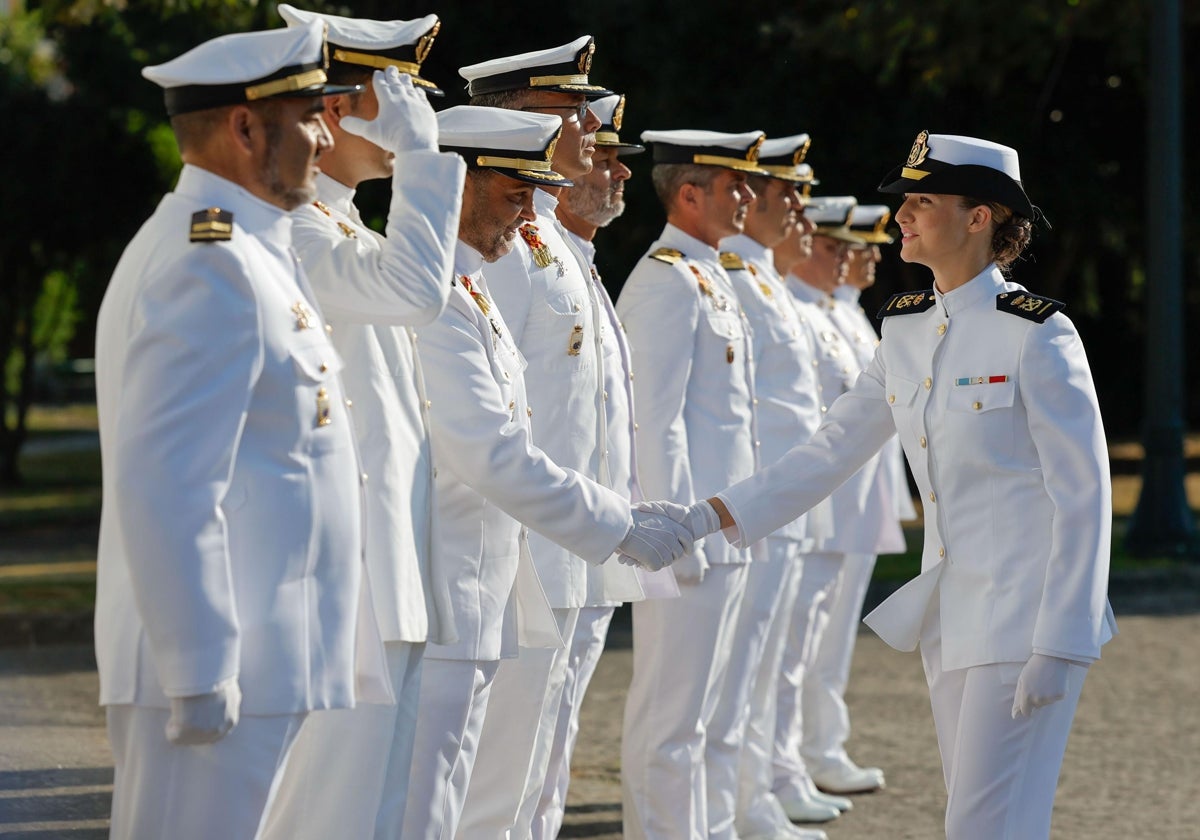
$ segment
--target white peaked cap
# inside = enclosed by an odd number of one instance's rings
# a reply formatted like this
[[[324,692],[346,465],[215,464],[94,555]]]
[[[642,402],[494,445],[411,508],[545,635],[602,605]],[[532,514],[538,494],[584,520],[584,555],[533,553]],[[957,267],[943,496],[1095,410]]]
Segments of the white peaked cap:
[[[462,155],[470,169],[493,169],[511,177],[531,183],[555,186],[571,186],[573,182],[551,169],[551,163],[555,145],[561,132],[562,122],[559,116],[508,109],[464,105],[454,107],[438,112],[439,146],[443,151],[452,151]]]
[[[468,82],[468,94],[472,96],[508,90],[531,89],[581,94],[591,99],[612,95],[612,91],[590,83],[588,77],[595,46],[592,36],[584,35],[567,44],[557,47],[489,60],[460,68],[458,74]]]

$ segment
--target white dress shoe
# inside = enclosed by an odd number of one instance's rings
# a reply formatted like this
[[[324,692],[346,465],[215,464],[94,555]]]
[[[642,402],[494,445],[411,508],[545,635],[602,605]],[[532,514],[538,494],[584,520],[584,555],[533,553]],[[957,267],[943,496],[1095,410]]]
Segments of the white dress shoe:
[[[819,803],[829,805],[836,808],[841,812],[845,812],[850,810],[854,807],[852,801],[848,798],[827,793],[818,790],[813,793],[811,798]]]
[[[827,834],[819,829],[809,829],[789,825],[789,826],[765,833],[760,833],[751,835],[739,834],[739,840],[828,840]]]
[[[823,792],[840,795],[871,792],[886,787],[882,769],[872,767],[860,768],[848,759],[843,763],[824,765],[810,769],[811,776],[817,787]]]
[[[841,812],[838,808],[818,802],[813,797],[792,795],[784,797],[778,797],[784,811],[789,819],[794,822],[809,823],[821,823],[828,822],[840,816]]]

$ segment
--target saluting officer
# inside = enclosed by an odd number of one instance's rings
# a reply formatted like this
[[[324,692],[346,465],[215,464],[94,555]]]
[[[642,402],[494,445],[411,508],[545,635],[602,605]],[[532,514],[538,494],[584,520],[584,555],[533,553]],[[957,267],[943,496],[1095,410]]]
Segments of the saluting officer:
[[[543,177],[533,195],[535,217],[522,221],[516,248],[487,268],[488,286],[510,329],[513,340],[529,364],[524,376],[534,414],[533,441],[555,462],[611,487],[601,474],[609,455],[606,441],[601,328],[604,316],[592,283],[587,260],[569,240],[555,213],[562,185]],[[491,840],[515,829],[520,837],[530,830],[516,822],[531,819],[545,782],[569,653],[563,650],[527,649],[499,668],[490,703],[495,712],[482,737],[474,787],[469,793],[460,830],[462,840]],[[589,103],[613,92],[590,82],[589,74],[596,43],[585,35],[558,47],[495,59],[460,68],[459,73],[467,81],[470,104],[554,115],[562,118],[562,133],[550,157],[555,171],[570,179],[590,173],[599,122]],[[529,537],[533,561],[564,639],[572,639],[579,610],[587,600],[588,563],[535,532]]]
[[[757,462],[753,355],[749,325],[716,250],[721,239],[741,231],[753,194],[746,182],[747,174],[763,174],[756,164],[763,132],[732,134],[704,131],[645,131],[641,138],[653,148],[652,180],[668,217],[664,231],[627,279],[616,306],[632,347],[640,478],[646,496],[684,501],[754,472]],[[731,650],[729,643],[745,583],[750,551],[716,540],[701,544],[672,568],[681,591],[680,597],[634,603],[634,671],[626,705],[622,742],[623,829],[627,838],[668,838],[708,836],[705,777],[706,729],[721,691]]]
[[[437,151],[437,121],[425,93],[441,93],[419,73],[441,23],[434,14],[414,20],[380,21],[321,15],[281,4],[278,10],[289,26],[304,26],[317,19],[327,26],[332,81],[365,85],[362,92],[326,97],[324,117],[336,145],[318,161],[317,199],[295,212],[294,242],[345,366],[343,373],[367,481],[366,558],[396,706],[363,706],[322,716],[299,737],[268,827],[267,838],[397,837],[402,829],[424,642],[456,640],[441,569],[430,562],[432,468],[424,382],[413,327],[437,318],[449,295],[465,165],[457,154]],[[353,201],[361,181],[389,177],[392,191],[385,238],[365,225]]]
[[[734,652],[717,709],[707,729],[709,837],[752,838],[825,837],[823,832],[793,827],[771,788],[771,747],[783,637],[782,627],[791,613],[803,570],[803,555],[814,545],[813,535],[829,530],[805,514],[754,546],[754,561],[750,564],[745,593],[730,644]],[[811,179],[811,169],[803,163],[811,142],[808,133],[765,140],[757,163],[770,175],[750,175],[748,181],[756,196],[746,216],[744,233],[721,239],[722,260],[751,326],[755,361],[755,388],[762,459],[768,463],[783,455],[798,439],[808,439],[823,418],[814,336],[776,270],[772,249],[805,225],[803,188]]]
[[[1057,778],[1086,670],[1116,629],[1106,597],[1111,521],[1111,493],[1104,435],[1091,374],[1078,334],[1058,302],[1029,292],[1003,275],[1029,241],[1035,211],[1021,184],[1017,151],[982,139],[920,132],[905,164],[890,172],[879,189],[906,195],[896,217],[902,236],[901,258],[933,269],[933,289],[896,295],[883,307],[884,333],[875,357],[853,389],[835,404],[814,438],[750,479],[698,504],[718,510],[721,528],[739,545],[759,538],[827,494],[897,431],[926,506],[922,572],[865,619],[890,645],[906,651],[921,646],[947,789],[946,837],[1048,838]]]
[[[651,569],[659,569],[691,548],[689,532],[661,516],[631,509],[625,497],[553,461],[532,443],[530,431],[534,413],[527,402],[523,371],[525,363],[485,279],[486,268],[517,245],[519,224],[532,217],[534,186],[550,179],[565,186],[571,182],[551,168],[551,158],[562,124],[557,116],[461,105],[438,113],[440,147],[462,155],[468,164],[451,294],[444,314],[420,333],[430,411],[432,443],[439,460],[435,473],[434,561],[446,571],[458,640],[451,644],[427,644],[420,687],[417,730],[402,838],[455,837],[489,706],[489,695],[500,661],[516,656],[518,646],[558,648],[564,644],[529,557],[526,525],[591,563],[604,563],[616,550]]]
[[[357,89],[327,85],[322,25],[229,35],[214,39],[142,74],[162,87],[184,166],[177,185],[129,244],[104,295],[97,326],[97,391],[104,475],[96,602],[96,652],[115,765],[111,837],[256,838],[294,740],[311,711],[391,700],[362,557],[360,477],[352,425],[338,373],[341,363],[293,250],[291,211],[315,198],[315,164],[332,143],[321,117],[323,96]]]

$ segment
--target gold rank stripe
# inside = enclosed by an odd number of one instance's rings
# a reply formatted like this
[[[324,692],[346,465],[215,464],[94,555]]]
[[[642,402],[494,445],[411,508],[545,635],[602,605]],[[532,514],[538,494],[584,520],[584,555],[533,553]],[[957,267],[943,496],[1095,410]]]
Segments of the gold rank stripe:
[[[253,101],[282,93],[298,91],[319,84],[324,84],[327,80],[326,72],[320,69],[315,69],[306,72],[259,84],[246,87],[244,91],[247,101]]]
[[[929,175],[929,172],[924,171],[909,167],[902,167],[902,177],[903,177],[913,180],[920,180]]]
[[[743,158],[738,158],[714,155],[693,155],[693,163],[699,165],[714,165],[759,174],[764,174],[764,170],[754,161],[749,161]]]
[[[559,75],[537,76],[530,77],[529,82],[529,87],[539,87],[563,85],[589,85],[588,76],[585,74],[577,74],[575,75]]]
[[[551,161],[489,156],[481,156],[476,157],[476,165],[482,167],[498,167],[539,172],[551,172]]]
[[[419,75],[421,68],[419,64],[372,54],[336,49],[332,54],[332,59],[346,63],[371,67],[379,69],[385,69],[390,66],[394,66],[400,71],[413,76]]]

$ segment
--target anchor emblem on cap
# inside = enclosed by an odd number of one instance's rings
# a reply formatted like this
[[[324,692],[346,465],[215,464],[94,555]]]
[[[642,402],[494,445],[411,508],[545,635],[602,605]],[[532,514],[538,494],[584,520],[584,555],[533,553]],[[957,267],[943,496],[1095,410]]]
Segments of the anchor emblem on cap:
[[[907,161],[906,166],[911,167],[916,167],[924,162],[929,152],[929,147],[927,142],[928,134],[928,130],[923,130],[917,137],[911,150]]]

